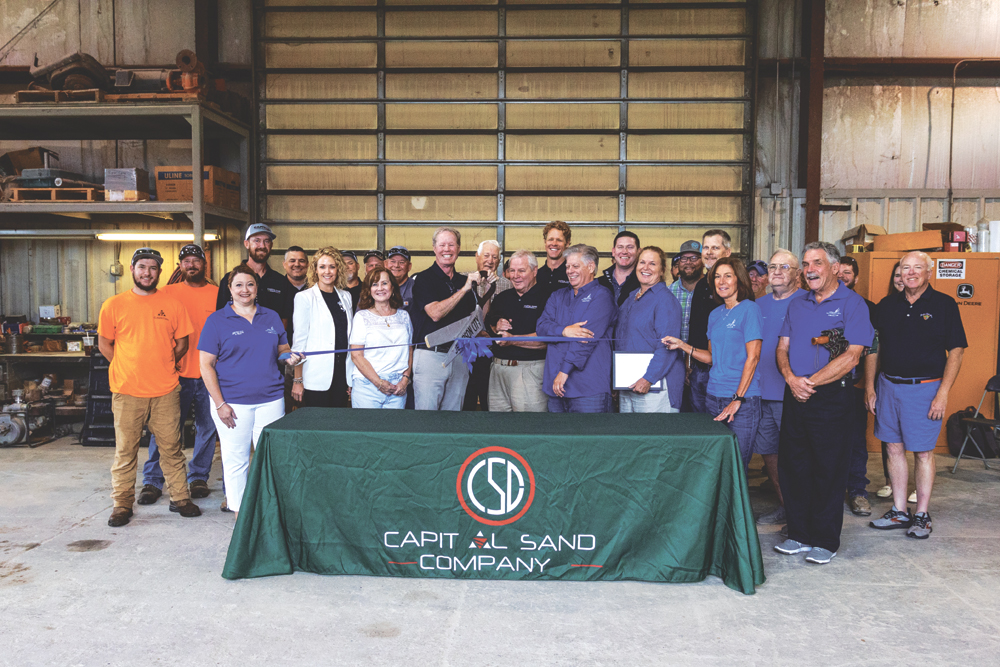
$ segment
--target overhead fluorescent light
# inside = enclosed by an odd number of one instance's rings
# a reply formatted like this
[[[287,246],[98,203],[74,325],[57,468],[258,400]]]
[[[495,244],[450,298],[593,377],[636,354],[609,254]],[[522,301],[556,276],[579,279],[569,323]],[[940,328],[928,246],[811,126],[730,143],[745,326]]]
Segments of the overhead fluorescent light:
[[[96,234],[96,238],[103,241],[124,242],[140,241],[187,242],[192,242],[194,238],[194,233],[174,232],[163,232],[150,231],[146,232],[120,232],[100,233]],[[206,232],[203,240],[207,242],[218,241],[220,238],[219,234],[214,232]]]

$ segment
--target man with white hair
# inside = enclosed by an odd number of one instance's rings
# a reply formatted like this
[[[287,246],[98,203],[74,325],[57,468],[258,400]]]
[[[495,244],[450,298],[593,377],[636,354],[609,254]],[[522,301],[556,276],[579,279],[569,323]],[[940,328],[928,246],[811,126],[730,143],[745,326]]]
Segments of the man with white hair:
[[[809,292],[791,300],[779,336],[776,358],[778,367],[787,384],[784,396],[778,460],[779,482],[786,509],[788,539],[773,548],[780,553],[788,555],[808,552],[807,563],[827,564],[838,552],[843,521],[843,494],[847,481],[850,452],[849,429],[853,422],[854,391],[851,372],[858,363],[864,348],[872,344],[874,333],[865,301],[839,281],[840,255],[835,246],[824,241],[807,244],[803,256],[803,267]],[[817,340],[838,329],[848,346],[835,354]]]
[[[609,412],[611,408],[611,349],[610,340],[617,311],[612,292],[595,281],[599,258],[596,248],[581,243],[567,248],[564,257],[569,288],[553,291],[536,326],[538,336],[559,336],[596,340],[580,342],[557,342],[549,345],[546,358],[543,388],[548,397],[548,412],[594,413]]]
[[[543,381],[547,344],[523,341],[510,343],[498,342],[493,347],[493,356],[489,379],[489,411],[514,412],[546,412],[548,399],[543,389]],[[510,273],[513,289],[502,292],[495,297],[486,321],[487,327],[498,336],[535,336],[538,320],[545,308],[550,292],[548,288],[537,283],[538,262],[534,254],[526,250],[519,250],[510,257]]]
[[[791,300],[804,294],[799,287],[799,260],[790,251],[779,248],[771,257],[766,270],[773,291],[757,300],[762,315],[763,329],[762,347],[757,372],[760,378],[761,396],[761,417],[751,452],[762,455],[767,473],[777,493],[779,505],[775,510],[759,517],[756,522],[763,525],[784,523],[786,515],[778,477],[778,462],[779,440],[782,418],[785,381],[777,366],[776,355],[780,332],[785,320]]]
[[[881,530],[906,529],[906,536],[922,539],[928,538],[932,530],[929,504],[935,473],[934,449],[940,433],[950,391],[959,373],[967,341],[958,306],[953,298],[935,290],[929,283],[934,261],[924,252],[910,252],[899,261],[904,290],[887,296],[879,303],[876,312],[876,322],[880,339],[878,352],[866,358],[866,405],[875,416],[874,436],[887,443],[888,463],[894,502],[892,508],[869,526]],[[906,458],[907,450],[915,454],[916,513],[911,516],[907,503],[908,468]]]
[[[512,288],[511,282],[498,273],[497,269],[502,266],[500,245],[496,240],[485,240],[478,245],[476,256],[476,261],[479,274],[474,291],[478,302],[484,313],[488,314],[495,296]],[[474,362],[462,407],[463,411],[476,411],[477,406],[481,406],[483,411],[489,411],[488,399],[491,361],[488,357],[480,357]],[[484,331],[481,335],[486,335]]]

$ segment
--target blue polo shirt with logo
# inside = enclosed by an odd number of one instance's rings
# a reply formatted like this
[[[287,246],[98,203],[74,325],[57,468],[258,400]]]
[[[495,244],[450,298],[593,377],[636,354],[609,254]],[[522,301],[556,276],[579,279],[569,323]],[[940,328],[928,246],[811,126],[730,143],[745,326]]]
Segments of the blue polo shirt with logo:
[[[756,301],[761,311],[763,326],[763,335],[761,355],[757,368],[757,375],[760,379],[761,396],[765,400],[783,401],[786,382],[777,367],[776,358],[776,352],[779,336],[786,317],[789,305],[792,300],[802,297],[806,292],[798,289],[793,295],[780,300],[776,299],[772,293],[767,294]]]
[[[728,398],[737,392],[748,356],[746,346],[751,341],[763,339],[763,328],[760,307],[751,299],[738,302],[732,309],[727,309],[724,305],[715,309],[710,313],[707,334],[711,347],[713,362],[710,370],[707,394],[721,398]],[[745,396],[752,397],[761,395],[759,373],[755,371]]]
[[[261,404],[284,398],[284,381],[277,362],[279,346],[287,344],[287,337],[280,318],[275,311],[258,305],[252,324],[234,311],[230,304],[208,317],[200,335],[198,349],[215,355],[217,359],[215,368],[224,400],[230,404],[249,405]]]
[[[789,338],[789,363],[794,376],[807,377],[826,366],[830,362],[829,351],[821,345],[813,345],[811,339],[822,335],[823,330],[842,329],[846,340],[852,345],[871,346],[874,335],[874,329],[871,324],[868,307],[863,298],[839,282],[836,291],[820,303],[816,302],[814,293],[808,290],[802,297],[793,297],[788,306],[788,310],[779,336]]]

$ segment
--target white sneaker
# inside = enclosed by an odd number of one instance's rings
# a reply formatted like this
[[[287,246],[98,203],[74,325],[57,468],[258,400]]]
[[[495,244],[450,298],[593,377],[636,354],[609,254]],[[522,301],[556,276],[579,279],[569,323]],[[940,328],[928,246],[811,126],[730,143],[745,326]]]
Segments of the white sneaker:
[[[885,485],[879,489],[876,493],[877,497],[882,498],[887,498],[892,496],[892,489],[891,485]]]
[[[916,503],[917,501],[917,494],[915,490],[914,490],[907,499],[909,503]]]

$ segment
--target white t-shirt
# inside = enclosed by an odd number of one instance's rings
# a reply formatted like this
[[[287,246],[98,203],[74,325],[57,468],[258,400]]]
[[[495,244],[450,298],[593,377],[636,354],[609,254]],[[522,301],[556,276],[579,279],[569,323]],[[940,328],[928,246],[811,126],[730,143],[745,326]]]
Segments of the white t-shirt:
[[[404,373],[409,366],[409,349],[406,345],[412,343],[413,329],[409,314],[402,309],[397,309],[396,313],[387,317],[376,315],[366,309],[358,311],[354,316],[350,339],[350,345],[363,345],[368,348],[389,345],[399,345],[398,347],[364,350],[364,356],[381,378],[393,373]],[[353,379],[365,379],[356,365],[353,374]]]

